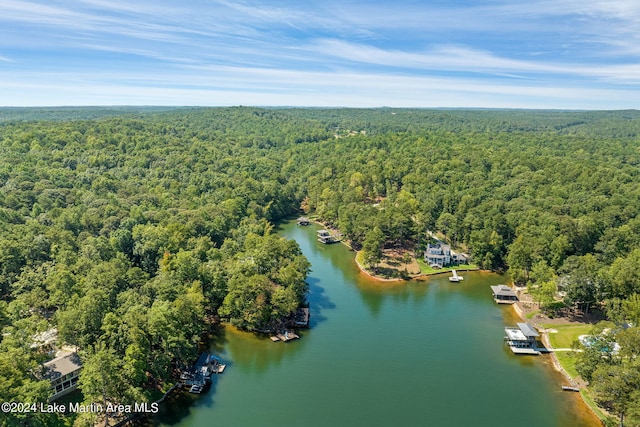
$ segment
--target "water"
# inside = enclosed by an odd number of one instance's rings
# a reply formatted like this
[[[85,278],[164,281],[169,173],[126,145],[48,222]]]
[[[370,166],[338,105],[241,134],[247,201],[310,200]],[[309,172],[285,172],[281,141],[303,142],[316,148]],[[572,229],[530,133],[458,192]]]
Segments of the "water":
[[[464,282],[450,283],[445,275],[425,282],[380,283],[372,280],[358,270],[353,261],[353,253],[342,245],[321,245],[314,240],[317,227],[298,227],[288,222],[279,233],[298,241],[313,270],[308,280],[310,287],[311,330],[303,331],[300,341],[273,343],[269,339],[228,327],[222,328],[211,348],[227,362],[227,369],[204,395],[173,398],[153,423],[165,426],[195,427],[254,426],[467,426],[600,426],[575,393],[561,392],[562,377],[550,368],[548,356],[514,356],[503,343],[504,325],[516,322],[511,307],[497,306],[492,302],[489,286],[505,282],[500,275],[479,272],[463,273]]]

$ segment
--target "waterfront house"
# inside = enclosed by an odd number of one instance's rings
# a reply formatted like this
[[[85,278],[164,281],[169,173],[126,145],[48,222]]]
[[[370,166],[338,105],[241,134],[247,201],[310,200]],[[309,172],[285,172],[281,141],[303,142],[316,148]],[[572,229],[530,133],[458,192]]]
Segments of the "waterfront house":
[[[496,286],[490,286],[493,296],[495,302],[501,304],[512,304],[518,300],[516,293],[509,287],[503,284],[500,284]]]
[[[539,355],[540,353],[537,346],[537,338],[539,335],[535,328],[528,323],[517,323],[517,327],[505,327],[505,340],[514,354],[520,354]]]
[[[424,254],[424,261],[429,265],[436,268],[442,268],[443,266],[451,264],[451,249],[450,245],[439,242],[434,244],[428,244],[426,250]]]
[[[451,257],[452,263],[459,265],[462,264],[469,264],[470,260],[470,259],[469,255],[464,253],[458,252],[451,250]]]
[[[77,384],[79,377],[80,370],[82,369],[82,364],[77,353],[71,353],[65,352],[49,362],[44,363],[42,373],[39,377],[50,381],[52,389],[52,394],[49,399],[51,401],[55,400],[77,389]]]

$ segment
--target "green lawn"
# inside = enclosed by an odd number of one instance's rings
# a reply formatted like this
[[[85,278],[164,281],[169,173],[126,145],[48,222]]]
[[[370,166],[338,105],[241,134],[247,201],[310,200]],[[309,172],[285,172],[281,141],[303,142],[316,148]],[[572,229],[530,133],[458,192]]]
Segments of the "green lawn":
[[[544,327],[548,329],[554,329],[558,331],[557,333],[548,333],[549,340],[553,348],[571,348],[573,344],[578,338],[581,335],[589,334],[593,326],[594,325],[561,325],[545,324]],[[576,360],[576,353],[569,351],[560,351],[555,353],[558,360],[561,365],[573,379],[579,375],[575,368]]]
[[[570,348],[580,335],[589,335],[594,325],[587,324],[573,325],[562,325],[544,324],[543,326],[548,329],[554,329],[558,331],[557,333],[548,333],[549,341],[554,348]],[[573,379],[579,375],[575,368],[577,353],[569,351],[560,351],[555,353],[559,363]],[[613,423],[613,418],[607,416],[598,406],[595,402],[587,389],[582,389],[581,394],[585,403],[593,409],[598,417],[602,420],[608,420]]]
[[[478,266],[474,264],[463,264],[456,266],[439,269],[434,269],[425,263],[423,259],[419,258],[416,260],[420,268],[422,274],[429,274],[444,273],[448,272],[453,269],[459,270],[478,269]]]
[[[545,324],[544,327],[548,329],[554,329],[558,331],[558,333],[549,333],[549,339],[553,348],[567,348],[571,347],[573,342],[577,340],[580,335],[588,335],[593,327],[594,326],[589,324],[571,325],[561,325]]]
[[[539,310],[534,310],[526,314],[525,317],[528,319],[532,319],[533,317],[541,312],[541,310],[537,309]]]

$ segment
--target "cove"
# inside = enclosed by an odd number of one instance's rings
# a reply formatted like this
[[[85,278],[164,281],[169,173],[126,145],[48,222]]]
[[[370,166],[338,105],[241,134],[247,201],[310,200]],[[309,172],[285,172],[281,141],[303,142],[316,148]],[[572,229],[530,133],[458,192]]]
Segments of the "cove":
[[[224,326],[212,343],[212,351],[221,356],[227,366],[225,373],[216,377],[210,389],[198,397],[181,395],[163,406],[157,417],[146,422],[153,425],[188,427],[265,426],[510,426],[521,424],[532,426],[599,426],[599,422],[588,410],[577,394],[561,392],[562,377],[552,369],[549,355],[534,357],[514,356],[503,342],[504,326],[518,321],[511,308],[493,304],[489,286],[505,282],[505,278],[494,273],[466,272],[461,283],[450,283],[445,275],[422,282],[415,281],[388,283],[373,281],[359,271],[354,262],[354,254],[341,244],[323,245],[316,241],[316,226],[300,227],[289,221],[281,227],[278,234],[297,241],[313,267],[308,279],[310,290],[311,329],[301,332],[301,339],[287,343],[273,343],[267,338]]]

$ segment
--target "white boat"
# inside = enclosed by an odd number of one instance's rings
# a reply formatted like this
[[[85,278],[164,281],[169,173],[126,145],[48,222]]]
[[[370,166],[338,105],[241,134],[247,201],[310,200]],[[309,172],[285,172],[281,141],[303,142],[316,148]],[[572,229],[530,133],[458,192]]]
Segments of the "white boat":
[[[452,282],[458,282],[463,280],[463,278],[462,276],[458,276],[456,270],[452,270],[452,276],[449,277],[449,281]]]

